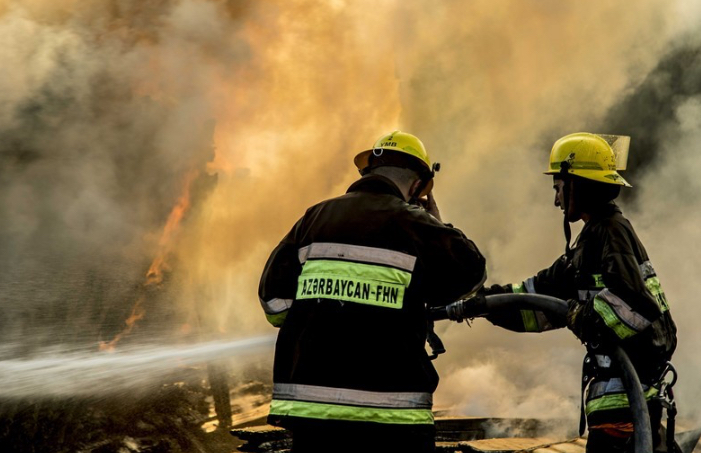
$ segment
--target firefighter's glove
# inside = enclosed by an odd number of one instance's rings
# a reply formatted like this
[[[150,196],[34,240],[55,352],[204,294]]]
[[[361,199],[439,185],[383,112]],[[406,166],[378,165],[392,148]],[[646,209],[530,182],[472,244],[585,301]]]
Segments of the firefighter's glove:
[[[566,320],[567,326],[581,341],[585,341],[584,337],[583,326],[583,313],[585,305],[575,300],[571,299],[567,301],[568,307],[568,311]]]
[[[465,319],[471,319],[486,314],[487,302],[486,304],[485,294],[479,293],[471,298],[465,300],[461,300],[451,304],[446,307],[447,312],[449,319],[460,322]]]

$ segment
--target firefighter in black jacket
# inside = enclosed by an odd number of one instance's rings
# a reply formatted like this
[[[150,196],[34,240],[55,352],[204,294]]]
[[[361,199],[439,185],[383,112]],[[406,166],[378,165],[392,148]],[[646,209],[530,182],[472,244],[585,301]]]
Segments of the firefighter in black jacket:
[[[292,430],[293,451],[434,451],[432,396],[439,379],[425,349],[427,334],[427,306],[445,305],[480,289],[486,277],[485,261],[475,245],[459,230],[441,222],[431,192],[435,170],[421,141],[411,134],[397,131],[379,138],[373,149],[360,153],[354,160],[363,177],[351,185],[346,194],[320,203],[308,209],[272,253],[264,269],[258,293],[268,320],[280,329],[275,351],[273,396],[268,422]]]
[[[617,452],[632,451],[632,416],[619,372],[606,351],[606,344],[620,344],[629,356],[639,375],[649,407],[656,451],[665,451],[659,434],[661,406],[650,402],[658,391],[654,386],[659,380],[666,362],[670,360],[676,346],[676,328],[671,316],[667,299],[643,245],[630,224],[613,201],[619,193],[622,186],[631,187],[617,171],[616,156],[610,142],[615,143],[616,136],[602,136],[586,133],[575,133],[562,138],[555,143],[551,152],[548,174],[554,176],[555,204],[564,211],[567,251],[552,266],[519,284],[489,287],[486,293],[521,292],[545,294],[569,301],[570,307],[566,324],[587,347],[583,377],[586,394],[583,408],[589,428],[587,452]],[[519,313],[492,315],[487,318],[495,324],[515,331],[538,332],[566,326],[541,312],[522,309]],[[569,223],[583,220],[585,224],[573,248],[569,246]]]

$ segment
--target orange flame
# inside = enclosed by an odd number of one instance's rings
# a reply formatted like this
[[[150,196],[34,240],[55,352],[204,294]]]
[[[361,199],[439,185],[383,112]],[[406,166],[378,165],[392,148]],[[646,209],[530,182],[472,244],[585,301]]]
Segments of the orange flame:
[[[171,250],[172,246],[173,238],[185,214],[190,209],[191,197],[190,191],[192,182],[199,174],[199,170],[192,170],[186,177],[182,193],[178,199],[168,218],[159,242],[160,249],[157,255],[152,262],[146,276],[145,286],[149,286],[162,283],[164,270],[168,270],[166,259]]]
[[[146,274],[146,279],[142,286],[145,288],[153,285],[157,285],[163,282],[164,272],[170,269],[166,260],[173,247],[173,241],[180,226],[182,220],[191,206],[191,186],[193,182],[199,174],[199,170],[191,170],[186,177],[182,192],[175,205],[169,215],[165,226],[159,241],[159,250],[156,256],[153,260]],[[125,322],[126,327],[109,342],[100,342],[99,347],[99,351],[114,351],[116,345],[123,337],[131,332],[137,321],[141,320],[146,314],[143,305],[145,299],[145,295],[141,295],[134,305],[130,315]]]
[[[100,342],[98,350],[111,352],[115,350],[115,346],[121,339],[125,335],[131,332],[137,321],[141,319],[145,316],[145,311],[142,305],[145,297],[142,295],[137,301],[132,309],[131,314],[127,320],[125,321],[126,327],[123,331],[118,334],[109,342]]]

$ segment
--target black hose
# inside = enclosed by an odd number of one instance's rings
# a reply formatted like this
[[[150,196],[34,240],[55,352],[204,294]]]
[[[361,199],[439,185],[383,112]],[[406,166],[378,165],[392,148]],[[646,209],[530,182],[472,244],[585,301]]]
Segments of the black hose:
[[[620,346],[615,345],[609,348],[612,357],[620,366],[622,373],[622,378],[631,409],[633,413],[635,453],[653,453],[652,433],[650,423],[650,417],[642,386],[636,371],[628,356]]]
[[[467,318],[482,317],[488,314],[523,309],[530,309],[543,311],[560,318],[565,318],[568,311],[568,306],[566,302],[560,299],[544,295],[524,293],[498,294],[456,302],[445,307],[432,308],[429,315],[433,320],[450,319],[457,321]],[[622,373],[622,379],[633,415],[635,449],[635,453],[652,453],[653,449],[649,412],[642,387],[636,371],[625,351],[619,345],[610,345],[607,350],[619,365]]]

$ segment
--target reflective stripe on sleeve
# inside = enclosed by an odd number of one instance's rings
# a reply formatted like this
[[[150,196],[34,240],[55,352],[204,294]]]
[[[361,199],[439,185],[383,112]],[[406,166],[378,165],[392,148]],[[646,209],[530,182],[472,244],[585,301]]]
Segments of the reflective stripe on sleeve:
[[[270,407],[270,415],[286,416],[328,420],[337,420],[363,422],[371,422],[387,424],[411,425],[424,424],[431,425],[435,422],[432,411],[428,409],[393,409],[369,407],[361,407],[301,401],[280,400],[272,399]]]
[[[531,277],[524,281],[524,285],[527,292],[533,294],[537,293],[536,292],[534,284],[534,279],[535,278]]]
[[[601,291],[599,290],[578,290],[578,300],[581,302],[585,303],[595,296]]]
[[[656,273],[650,261],[648,260],[639,265],[640,271],[643,278],[645,280],[652,277],[656,277]]]
[[[294,299],[288,299],[274,298],[267,301],[260,300],[261,305],[265,313],[273,315],[283,312],[289,309],[292,305]]]
[[[640,265],[640,271],[645,283],[646,288],[648,289],[655,299],[662,312],[669,310],[669,306],[664,292],[661,286],[660,281],[650,261],[649,260],[644,262]]]
[[[512,292],[515,293],[523,293],[527,292],[525,288],[524,287],[523,283],[519,284],[512,284]]]
[[[633,311],[627,303],[607,289],[603,289],[594,299],[594,309],[602,318],[608,327],[610,328],[622,339],[628,338],[643,330],[648,327],[651,323],[641,315]]]
[[[597,288],[601,289],[605,288],[605,284],[603,280],[603,275],[601,274],[592,274],[592,278],[594,283],[594,287]]]
[[[520,310],[524,327],[525,332],[539,332],[540,330],[536,316],[536,312],[532,310]]]
[[[552,326],[543,312],[535,310],[520,310],[524,327],[524,331],[529,332],[541,332],[552,329]],[[512,291],[515,293],[527,293],[536,294],[534,277],[530,277],[521,284],[512,284]]]
[[[662,312],[665,312],[669,310],[669,305],[664,292],[661,287],[661,285],[658,277],[654,276],[649,278],[645,280],[645,284],[647,288],[653,296],[658,305]]]
[[[273,399],[302,401],[370,407],[400,409],[432,409],[432,394],[424,392],[379,392],[299,384],[275,383],[273,390]]]
[[[331,259],[376,264],[388,266],[411,272],[415,268],[416,257],[400,252],[386,249],[354,245],[335,243],[313,243],[308,246],[300,248],[298,252],[299,261],[303,265],[307,260],[314,259]]]
[[[275,327],[280,327],[283,325],[289,311],[285,311],[277,314],[267,314],[266,312],[266,318],[271,325]]]

